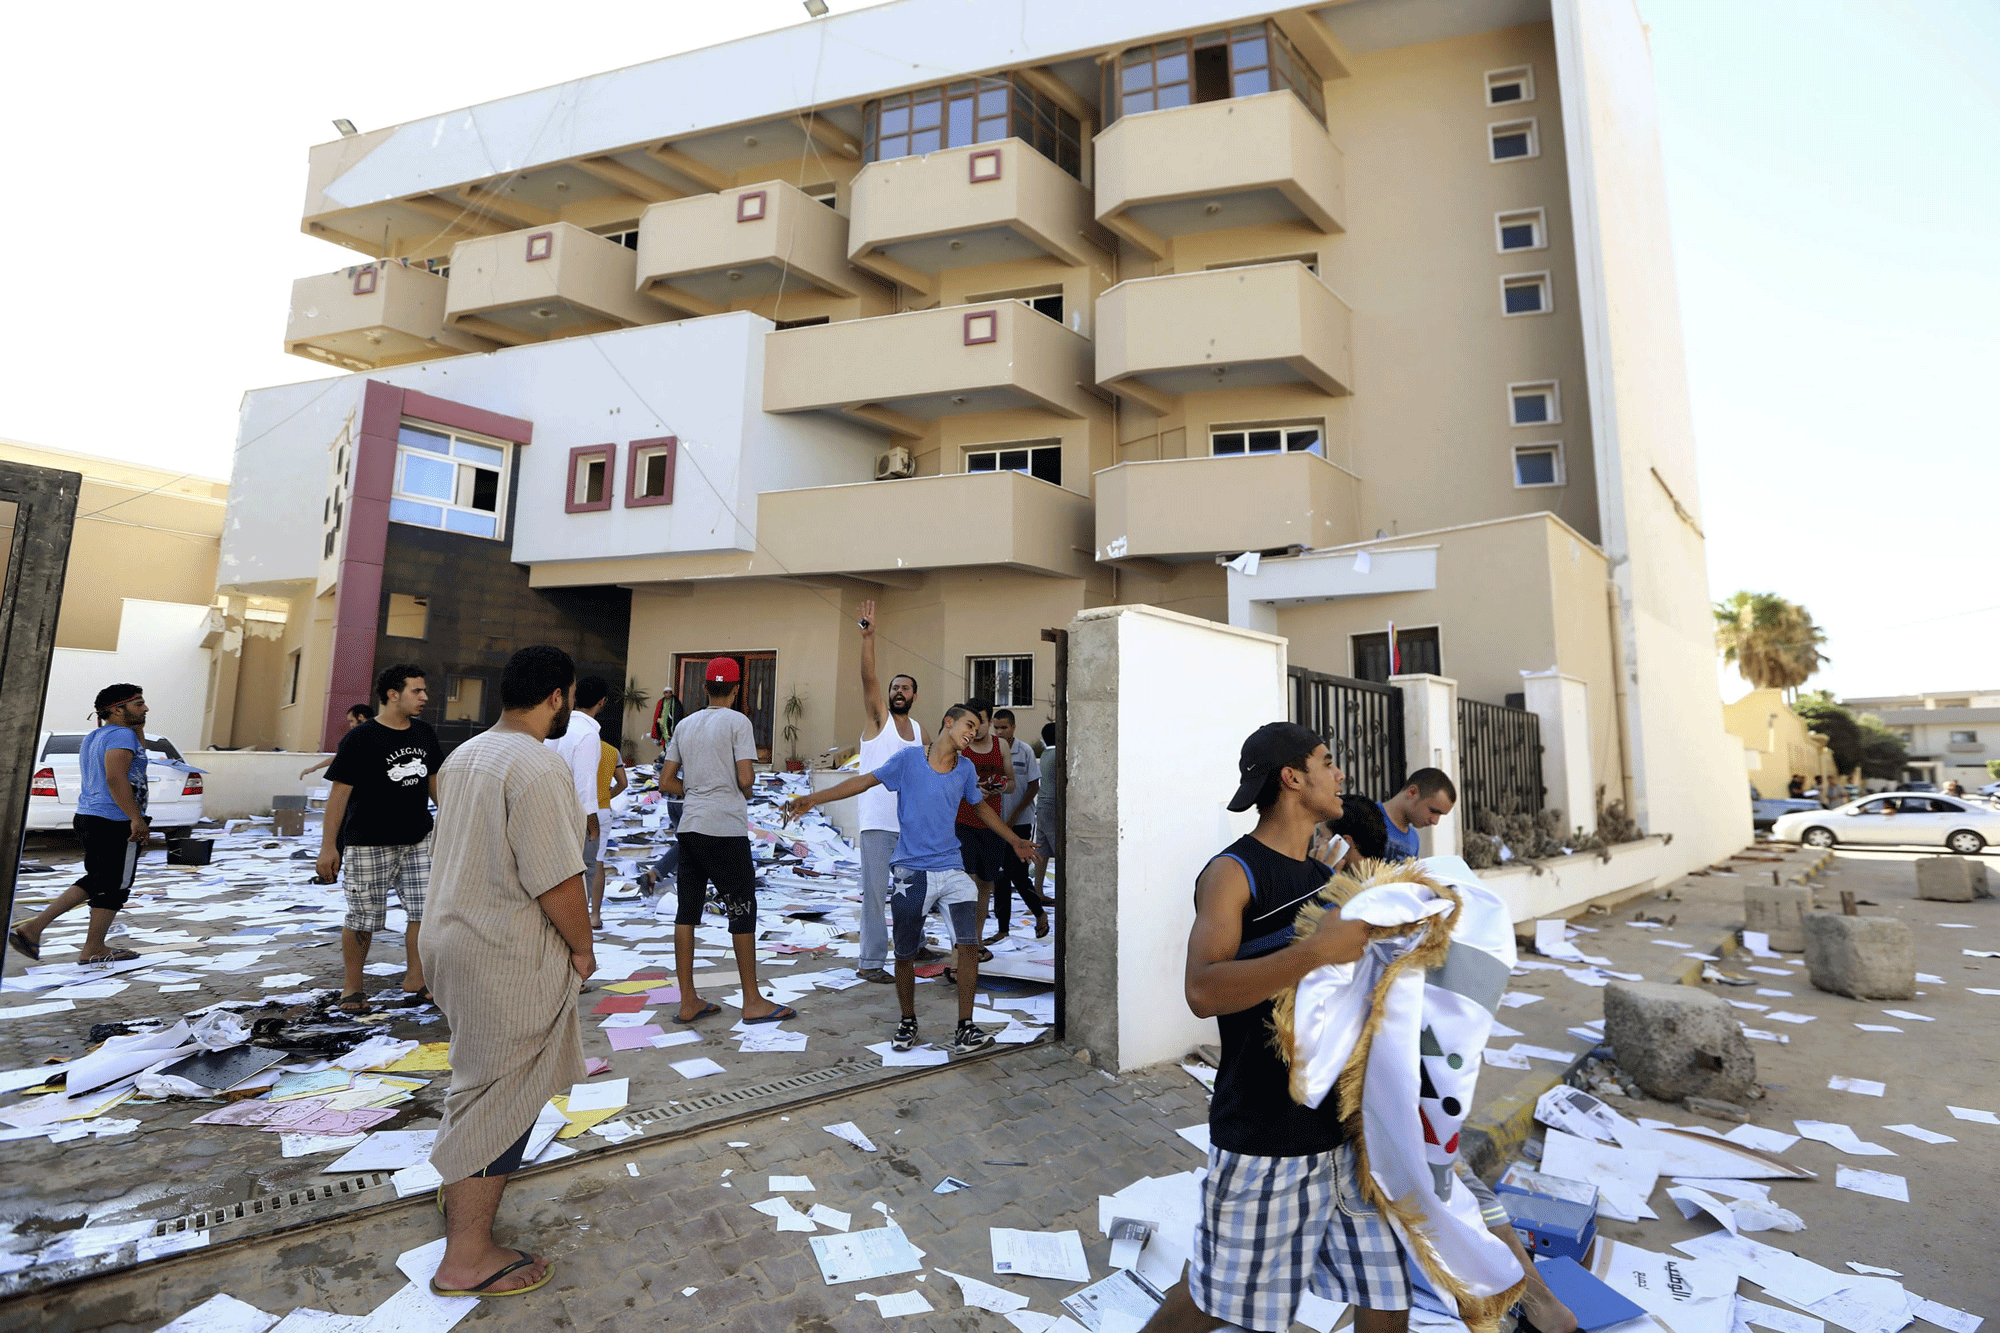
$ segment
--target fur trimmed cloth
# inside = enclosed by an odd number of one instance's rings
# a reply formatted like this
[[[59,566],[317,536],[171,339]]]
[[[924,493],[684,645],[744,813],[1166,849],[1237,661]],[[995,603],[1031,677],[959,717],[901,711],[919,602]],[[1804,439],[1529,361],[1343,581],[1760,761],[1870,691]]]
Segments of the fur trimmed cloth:
[[[1316,1106],[1332,1094],[1355,1149],[1363,1192],[1392,1224],[1434,1289],[1456,1302],[1460,1318],[1476,1333],[1490,1333],[1524,1290],[1525,1276],[1512,1250],[1485,1228],[1478,1203],[1453,1171],[1491,1025],[1516,955],[1510,913],[1458,857],[1396,863],[1367,862],[1335,879],[1299,915],[1296,934],[1312,935],[1326,913],[1369,924],[1371,943],[1357,962],[1314,969],[1273,1006],[1274,1045],[1291,1068],[1290,1093],[1301,1105]]]

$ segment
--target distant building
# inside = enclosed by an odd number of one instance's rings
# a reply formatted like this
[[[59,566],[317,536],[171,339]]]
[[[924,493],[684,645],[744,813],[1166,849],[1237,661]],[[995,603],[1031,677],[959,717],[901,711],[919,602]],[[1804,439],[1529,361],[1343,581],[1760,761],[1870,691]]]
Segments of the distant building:
[[[1749,784],[1764,798],[1785,798],[1792,775],[1804,776],[1808,789],[1819,790],[1825,782],[1840,777],[1825,736],[1811,730],[1806,722],[1794,712],[1781,689],[1754,689],[1740,699],[1724,706],[1726,729],[1743,744]]]
[[[1871,714],[1902,735],[1908,749],[1904,779],[1942,784],[1955,779],[1970,791],[1996,780],[1986,766],[1989,760],[2000,760],[2000,690],[1937,692],[1842,699],[1842,704],[1854,712]]]

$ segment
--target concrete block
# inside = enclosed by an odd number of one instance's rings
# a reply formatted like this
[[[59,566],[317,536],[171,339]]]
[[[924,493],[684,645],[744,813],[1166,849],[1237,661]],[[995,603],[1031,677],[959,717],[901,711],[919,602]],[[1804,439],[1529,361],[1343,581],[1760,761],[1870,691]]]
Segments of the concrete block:
[[[1920,899],[1953,902],[1971,902],[1977,897],[1991,897],[1987,887],[1987,867],[1981,862],[1968,857],[1939,856],[1920,858],[1916,862],[1917,895]]]
[[[1650,1096],[1670,1102],[1693,1097],[1738,1103],[1747,1097],[1756,1083],[1755,1056],[1737,1021],[1736,1011],[1719,998],[1694,987],[1654,983],[1613,982],[1604,989],[1605,1037],[1622,1069]]]
[[[1772,949],[1784,952],[1801,952],[1805,949],[1804,916],[1814,909],[1813,892],[1809,886],[1794,884],[1781,885],[1751,884],[1744,889],[1745,930],[1766,932]]]
[[[1860,999],[1909,999],[1915,992],[1914,950],[1908,924],[1894,918],[1811,912],[1805,916],[1807,966],[1812,984],[1820,990]]]

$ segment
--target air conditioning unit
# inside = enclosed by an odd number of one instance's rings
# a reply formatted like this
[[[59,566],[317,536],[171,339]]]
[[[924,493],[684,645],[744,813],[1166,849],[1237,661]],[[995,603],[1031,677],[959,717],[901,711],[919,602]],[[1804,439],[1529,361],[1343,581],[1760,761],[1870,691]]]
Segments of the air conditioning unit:
[[[877,480],[903,478],[915,476],[915,457],[907,447],[898,446],[889,449],[878,456],[875,474]]]

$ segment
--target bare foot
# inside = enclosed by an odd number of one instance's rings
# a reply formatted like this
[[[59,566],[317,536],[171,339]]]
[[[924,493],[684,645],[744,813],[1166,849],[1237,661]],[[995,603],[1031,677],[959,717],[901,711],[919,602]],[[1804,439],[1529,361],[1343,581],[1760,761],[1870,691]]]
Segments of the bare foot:
[[[523,1251],[491,1246],[487,1254],[468,1263],[462,1268],[441,1264],[433,1280],[438,1288],[455,1291],[469,1291],[498,1271],[523,1258],[531,1259],[532,1263],[515,1271],[484,1289],[484,1294],[498,1294],[532,1285],[543,1278],[547,1271],[546,1260]]]
[[[601,918],[593,917],[590,922],[591,929],[595,931],[604,929],[604,924]]]

